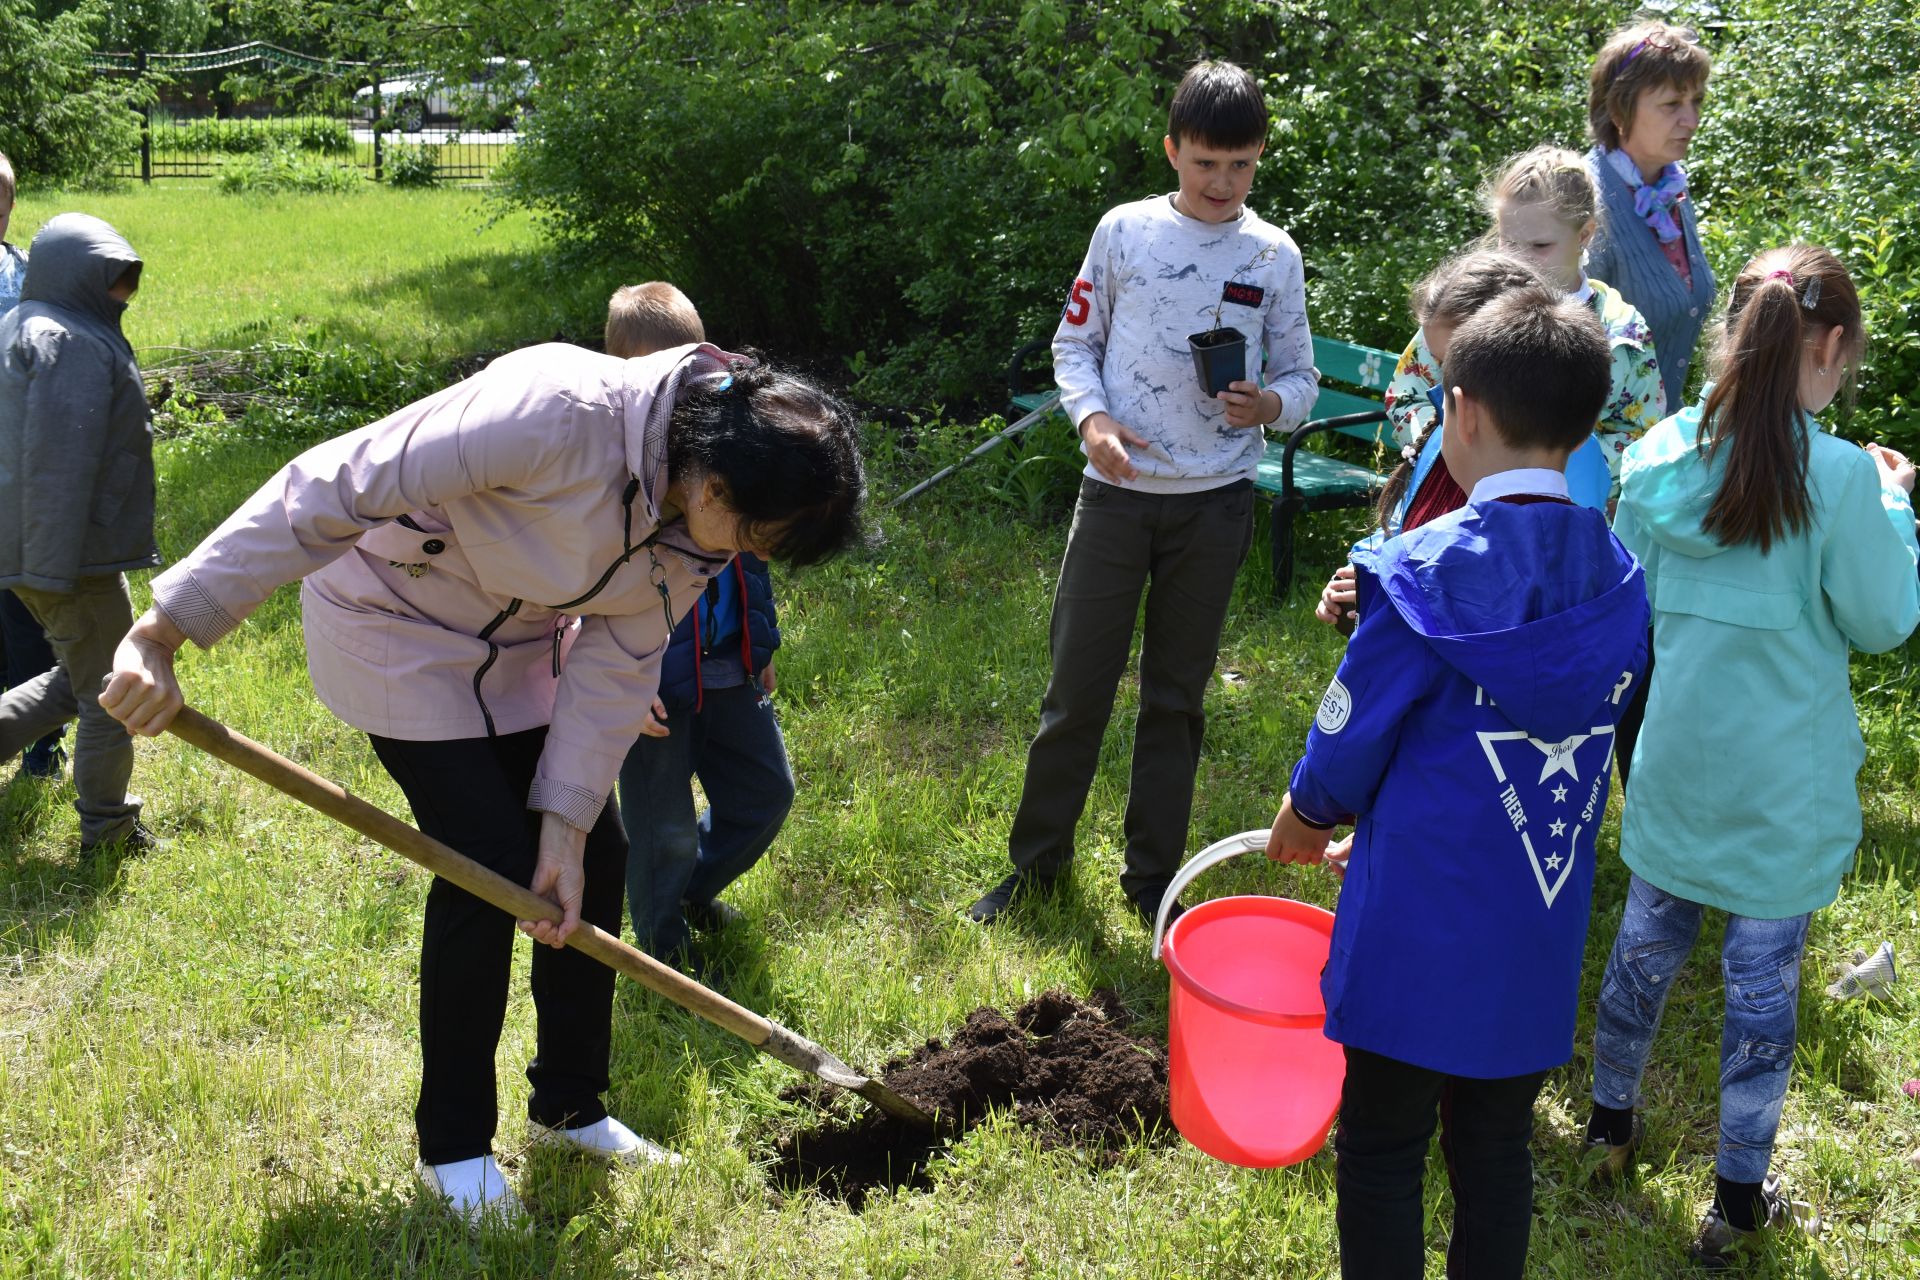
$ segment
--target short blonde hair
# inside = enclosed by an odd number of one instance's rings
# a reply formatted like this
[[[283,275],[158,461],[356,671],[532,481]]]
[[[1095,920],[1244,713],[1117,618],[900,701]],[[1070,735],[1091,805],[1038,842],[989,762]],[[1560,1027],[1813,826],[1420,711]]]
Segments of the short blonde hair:
[[[1621,146],[1621,127],[1631,122],[1641,92],[1664,84],[1684,89],[1703,90],[1709,78],[1711,59],[1692,31],[1656,20],[1634,24],[1615,33],[1602,48],[1591,69],[1588,115],[1591,135],[1601,146],[1614,151]]]
[[[691,300],[675,286],[661,280],[620,287],[610,299],[603,344],[607,354],[629,358],[706,340],[703,323]]]
[[[1576,229],[1601,218],[1601,204],[1598,186],[1584,157],[1568,149],[1542,145],[1507,160],[1481,190],[1481,201],[1489,218],[1497,220],[1500,207],[1508,205],[1545,205],[1559,221]]]
[[[0,200],[4,200],[7,205],[13,204],[16,198],[16,180],[14,171],[8,158],[4,152],[0,152]]]

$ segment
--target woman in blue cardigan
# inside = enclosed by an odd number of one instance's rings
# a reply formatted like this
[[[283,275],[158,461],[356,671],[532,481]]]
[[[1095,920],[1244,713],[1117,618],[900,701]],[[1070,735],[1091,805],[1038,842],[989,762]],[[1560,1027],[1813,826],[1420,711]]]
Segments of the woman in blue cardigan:
[[[1641,314],[1652,330],[1668,407],[1681,407],[1696,344],[1714,303],[1715,279],[1701,247],[1682,163],[1699,124],[1701,102],[1710,68],[1710,58],[1687,31],[1654,20],[1627,28],[1612,37],[1598,55],[1590,75],[1589,126],[1596,144],[1587,157],[1605,204],[1601,230],[1588,250],[1587,274],[1607,281]]]

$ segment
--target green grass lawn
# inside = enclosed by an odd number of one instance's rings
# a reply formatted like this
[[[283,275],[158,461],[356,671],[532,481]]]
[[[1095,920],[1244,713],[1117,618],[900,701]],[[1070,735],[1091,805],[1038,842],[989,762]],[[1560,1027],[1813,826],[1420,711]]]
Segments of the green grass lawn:
[[[130,339],[148,365],[169,363],[180,355],[173,348],[230,349],[273,340],[363,344],[398,358],[435,360],[508,347],[562,333],[575,338],[597,335],[613,280],[604,273],[562,271],[551,259],[532,219],[476,191],[447,188],[406,191],[373,185],[347,195],[250,197],[225,194],[211,179],[115,193],[22,191],[8,238],[23,247],[49,216],[77,210],[104,218],[123,233],[145,260],[142,287],[124,322]]]
[[[110,867],[80,864],[70,790],[12,778],[0,802],[0,1276],[228,1276],[1163,1277],[1328,1276],[1336,1271],[1331,1150],[1289,1171],[1231,1170],[1165,1134],[1106,1162],[1041,1146],[1004,1119],[975,1130],[934,1164],[934,1190],[874,1198],[863,1211],[766,1185],[771,1140],[811,1114],[779,1096],[797,1075],[624,982],[617,1003],[612,1110],[689,1157],[683,1169],[606,1175],[524,1149],[525,1064],[534,1040],[523,947],[502,1053],[500,1153],[539,1219],[530,1233],[470,1235],[416,1202],[409,1178],[417,1055],[413,977],[424,873],[170,738],[140,742],[136,785],[169,849]],[[966,925],[957,913],[1004,869],[1006,831],[1046,675],[1045,622],[1065,525],[1027,523],[965,476],[883,522],[883,548],[797,577],[782,575],[781,712],[800,789],[795,811],[769,857],[728,895],[748,916],[719,946],[727,993],[871,1070],[986,1003],[1009,1008],[1046,986],[1115,987],[1155,1033],[1165,1028],[1166,980],[1116,889],[1134,693],[1124,687],[1085,817],[1074,890],[989,931]],[[1852,947],[1892,938],[1903,957],[1920,956],[1920,761],[1911,714],[1920,688],[1914,648],[1855,664],[1868,739],[1866,841],[1838,904],[1815,917],[1801,1004],[1804,1029],[1775,1165],[1830,1221],[1820,1237],[1784,1236],[1751,1269],[1758,1276],[1908,1276],[1920,1268],[1920,1106],[1898,1090],[1920,1067],[1911,983],[1892,1003],[1833,1005],[1820,993],[1828,966]],[[1578,1175],[1593,995],[1626,888],[1609,826],[1604,836],[1578,1049],[1539,1103],[1533,1275],[1671,1277],[1711,1190],[1720,998],[1711,926],[1675,995],[1647,1080],[1650,1130],[1641,1179],[1616,1192],[1589,1189]],[[1340,648],[1309,616],[1307,594],[1276,604],[1260,548],[1243,574],[1212,691],[1192,845],[1267,823]],[[306,679],[295,590],[282,589],[226,645],[182,657],[184,687],[200,708],[385,807],[405,809],[362,738],[317,706]],[[163,552],[179,556],[297,446],[234,434],[171,439],[160,446]],[[355,302],[279,248],[200,250],[209,294],[304,295],[318,324],[350,325]],[[1272,892],[1332,905],[1336,886],[1323,872],[1246,860],[1209,875],[1207,892]],[[452,339],[412,292],[389,293],[369,252],[354,288],[395,301],[370,323]],[[449,228],[416,230],[427,263],[391,260],[397,277],[423,272],[471,227],[462,198],[435,197]],[[1355,523],[1337,514],[1305,521],[1301,564],[1333,564]],[[165,193],[118,198],[127,223],[143,218],[157,264],[171,242]],[[1450,1210],[1437,1154],[1429,1169],[1429,1274],[1438,1274]],[[884,496],[934,464],[885,452],[875,486]],[[334,240],[329,206],[284,215],[312,238]],[[184,303],[172,323],[205,334],[208,316]]]

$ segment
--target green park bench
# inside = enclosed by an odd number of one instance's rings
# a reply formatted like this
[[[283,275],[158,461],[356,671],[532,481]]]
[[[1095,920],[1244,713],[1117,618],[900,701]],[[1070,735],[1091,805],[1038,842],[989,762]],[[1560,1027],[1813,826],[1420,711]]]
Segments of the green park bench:
[[[1385,442],[1391,461],[1394,457],[1381,398],[1398,357],[1382,350],[1315,336],[1314,361],[1322,380],[1309,420],[1289,435],[1268,440],[1257,470],[1254,488],[1272,498],[1270,533],[1275,594],[1285,595],[1291,585],[1294,555],[1293,522],[1301,512],[1364,507],[1374,502],[1386,478],[1372,467],[1299,447],[1310,436],[1331,431],[1374,446]],[[1047,403],[1050,391],[1027,387],[1024,367],[1028,356],[1050,347],[1050,338],[1027,343],[1013,357],[1008,377],[1013,416],[1029,413]],[[1327,384],[1336,382],[1356,390],[1343,390]]]

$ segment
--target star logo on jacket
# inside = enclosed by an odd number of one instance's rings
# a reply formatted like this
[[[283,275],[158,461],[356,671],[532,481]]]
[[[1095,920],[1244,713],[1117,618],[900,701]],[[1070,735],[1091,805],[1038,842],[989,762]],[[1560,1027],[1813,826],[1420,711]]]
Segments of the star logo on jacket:
[[[1610,726],[1598,726],[1551,743],[1519,730],[1477,731],[1477,738],[1499,789],[1497,796],[1547,908],[1551,908],[1579,862],[1583,834],[1589,850],[1604,806],[1604,795],[1611,763],[1614,729]],[[1572,795],[1566,781],[1546,784],[1562,776],[1577,784],[1585,781],[1590,789],[1583,808],[1571,820],[1558,814],[1542,825],[1553,843],[1543,854],[1535,847],[1530,809],[1546,804],[1565,805]],[[1533,766],[1536,751],[1541,762],[1536,776]]]

